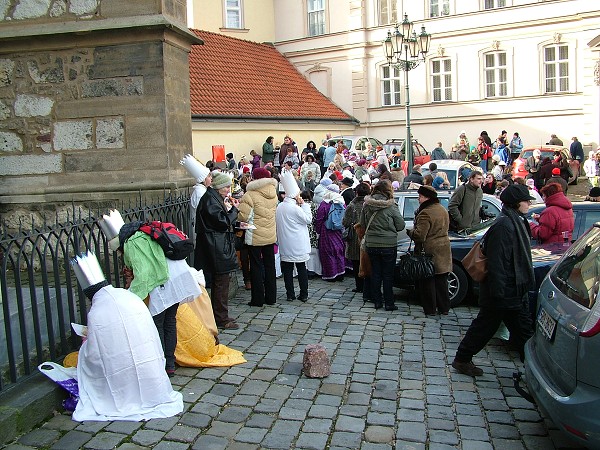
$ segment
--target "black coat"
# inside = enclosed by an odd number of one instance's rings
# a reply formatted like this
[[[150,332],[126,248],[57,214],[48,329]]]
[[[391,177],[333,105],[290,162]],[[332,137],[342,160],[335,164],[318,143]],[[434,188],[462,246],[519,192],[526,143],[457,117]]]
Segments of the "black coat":
[[[503,208],[503,213],[499,215],[495,222],[486,233],[484,247],[484,252],[487,258],[488,277],[480,284],[480,293],[479,302],[481,307],[508,309],[520,309],[522,305],[522,300],[532,286],[534,281],[531,263],[530,232],[529,227],[521,217],[518,225],[520,229],[518,231],[513,220],[505,214]],[[519,239],[518,233],[523,239]]]
[[[214,189],[209,187],[201,199],[197,209],[196,218],[196,244],[194,258],[194,267],[199,270],[201,269],[209,273],[227,273],[235,271],[238,266],[235,247],[234,225],[238,214],[237,208],[233,207],[228,212],[219,193]]]

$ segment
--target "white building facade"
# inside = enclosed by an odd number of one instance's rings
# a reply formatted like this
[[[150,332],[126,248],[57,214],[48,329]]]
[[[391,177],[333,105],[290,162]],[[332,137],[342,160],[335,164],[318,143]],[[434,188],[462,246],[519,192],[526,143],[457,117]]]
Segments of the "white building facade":
[[[274,44],[316,87],[346,112],[361,121],[354,133],[371,135],[382,140],[405,137],[405,73],[387,64],[382,45],[388,31],[407,14],[418,34],[423,24],[432,36],[431,47],[424,62],[409,72],[412,134],[429,150],[440,140],[447,151],[464,129],[472,144],[483,129],[494,139],[503,130],[519,132],[526,146],[546,143],[554,133],[568,146],[572,137],[577,136],[587,149],[596,148],[600,139],[600,1],[591,0],[273,0]],[[244,27],[240,36],[228,26],[220,31],[253,41],[253,27],[261,27],[257,39],[268,40],[270,25],[243,19],[255,17],[254,0],[195,1],[195,18],[201,7],[236,7]],[[271,12],[263,11],[262,20],[269,20]],[[267,2],[261,1],[261,7],[268,8]],[[221,8],[220,17],[226,17]]]

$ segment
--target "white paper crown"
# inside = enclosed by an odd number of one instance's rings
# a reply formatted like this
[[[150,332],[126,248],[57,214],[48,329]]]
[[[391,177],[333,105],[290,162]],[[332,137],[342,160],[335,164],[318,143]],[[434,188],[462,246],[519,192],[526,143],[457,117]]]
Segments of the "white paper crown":
[[[85,254],[79,255],[70,260],[71,265],[79,283],[82,289],[85,289],[106,280],[105,277],[97,259],[94,253],[89,251]]]
[[[291,171],[287,170],[283,170],[280,176],[280,181],[283,187],[287,197],[291,198],[295,198],[300,192],[298,185]]]
[[[103,215],[99,222],[99,226],[109,242],[109,247],[114,251],[118,250],[119,244],[119,240],[118,238],[120,229],[124,225],[124,221],[119,211],[117,210],[110,210],[109,215]]]
[[[202,183],[209,174],[210,173],[209,169],[198,161],[190,154],[186,154],[180,161],[180,163],[191,175],[197,179],[197,182]]]

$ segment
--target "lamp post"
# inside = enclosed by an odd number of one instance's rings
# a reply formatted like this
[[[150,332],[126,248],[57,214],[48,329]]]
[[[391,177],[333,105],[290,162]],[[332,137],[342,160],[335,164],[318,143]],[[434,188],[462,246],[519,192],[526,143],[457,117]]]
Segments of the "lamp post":
[[[421,28],[421,32],[418,36],[413,29],[413,23],[408,20],[406,13],[401,24],[396,24],[394,34],[388,31],[386,39],[383,42],[384,51],[390,67],[395,67],[405,72],[405,82],[406,98],[405,102],[406,112],[406,127],[405,156],[408,163],[408,171],[411,172],[413,167],[413,151],[411,130],[410,123],[410,101],[408,77],[409,71],[415,68],[422,62],[424,62],[430,47],[431,35],[426,32],[424,24]]]

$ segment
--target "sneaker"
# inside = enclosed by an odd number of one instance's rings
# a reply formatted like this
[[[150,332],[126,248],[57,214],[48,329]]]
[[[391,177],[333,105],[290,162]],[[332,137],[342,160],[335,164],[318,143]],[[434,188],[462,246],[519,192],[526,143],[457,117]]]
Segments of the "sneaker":
[[[460,362],[455,359],[452,363],[452,367],[456,369],[459,373],[474,377],[483,375],[483,370],[480,368],[474,365],[472,361],[466,362]]]

